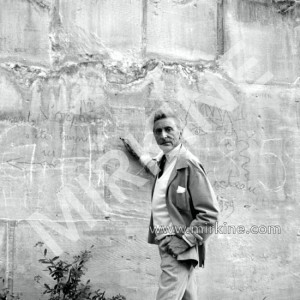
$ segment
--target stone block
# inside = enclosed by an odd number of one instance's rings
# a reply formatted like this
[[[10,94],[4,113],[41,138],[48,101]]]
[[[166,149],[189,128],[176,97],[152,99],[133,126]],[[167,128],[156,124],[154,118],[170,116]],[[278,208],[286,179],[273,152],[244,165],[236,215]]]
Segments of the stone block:
[[[176,1],[172,0],[160,1],[153,1],[148,1],[147,20],[147,55],[151,57],[155,56],[163,57],[172,60],[178,59],[183,61],[194,62],[202,60],[212,60],[216,57],[217,47],[217,1]]]
[[[0,61],[18,61],[27,64],[33,63],[40,65],[49,65],[49,39],[48,35],[49,19],[49,7],[47,6],[35,5],[32,1],[8,0],[0,0],[0,26],[1,30],[0,37]]]
[[[93,0],[83,1],[61,0],[59,6],[59,10],[62,22],[63,32],[66,34],[61,46],[66,47],[67,56],[80,56],[108,55],[115,59],[121,59],[123,54],[128,52],[132,54],[139,54],[141,50],[142,20],[142,1],[137,0],[133,0],[120,1],[116,0],[108,1],[95,1]]]
[[[222,61],[223,66],[227,73],[237,82],[258,83],[256,84],[292,83],[297,79],[300,67],[299,54],[300,47],[299,45],[300,23],[295,11],[289,14],[280,14],[277,6],[265,3],[231,0],[226,2],[224,10],[225,12],[224,20],[225,28],[225,55]]]

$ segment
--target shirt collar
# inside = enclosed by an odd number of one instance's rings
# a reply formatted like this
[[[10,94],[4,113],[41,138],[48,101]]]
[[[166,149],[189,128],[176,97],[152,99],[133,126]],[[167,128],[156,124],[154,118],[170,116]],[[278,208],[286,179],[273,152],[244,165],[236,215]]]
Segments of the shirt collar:
[[[183,144],[180,144],[173,149],[167,153],[165,155],[168,162],[171,162],[169,161],[173,160],[173,158],[178,156],[180,149],[182,145]]]

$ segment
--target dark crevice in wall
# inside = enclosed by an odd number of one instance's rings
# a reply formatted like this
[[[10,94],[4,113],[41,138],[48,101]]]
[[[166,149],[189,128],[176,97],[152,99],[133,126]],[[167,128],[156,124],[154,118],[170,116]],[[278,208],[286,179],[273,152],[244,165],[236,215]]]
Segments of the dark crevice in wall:
[[[17,222],[13,220],[14,221],[8,221],[7,226],[7,242],[6,246],[7,256],[8,261],[7,262],[6,277],[7,283],[7,287],[11,294],[13,292],[13,288],[14,270],[15,253],[16,249],[15,244],[15,231],[17,224]]]
[[[224,0],[218,0],[217,5],[217,55],[220,56],[224,54]]]
[[[54,67],[58,65],[61,61],[63,59],[63,55],[62,54],[63,50],[61,44],[60,36],[62,32],[62,24],[61,17],[59,12],[59,8],[60,4],[59,0],[55,0],[54,4],[51,10],[51,16],[49,28],[49,35],[51,54],[52,63]]]

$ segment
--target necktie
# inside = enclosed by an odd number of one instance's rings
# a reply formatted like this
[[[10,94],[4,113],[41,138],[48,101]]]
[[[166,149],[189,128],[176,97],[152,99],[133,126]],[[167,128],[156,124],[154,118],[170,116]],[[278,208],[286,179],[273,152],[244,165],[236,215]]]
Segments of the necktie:
[[[160,170],[158,174],[158,178],[160,178],[162,176],[164,169],[164,168],[166,161],[166,157],[167,156],[163,155],[159,163],[159,166]]]

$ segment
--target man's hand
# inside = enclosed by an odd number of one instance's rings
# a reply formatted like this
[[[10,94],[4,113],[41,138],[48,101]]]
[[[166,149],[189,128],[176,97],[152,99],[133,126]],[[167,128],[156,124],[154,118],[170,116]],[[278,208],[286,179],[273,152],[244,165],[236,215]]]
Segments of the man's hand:
[[[194,234],[194,235],[197,241],[198,245],[203,245],[203,239],[199,234],[195,233]]]
[[[138,159],[147,172],[150,171],[154,176],[158,173],[159,169],[156,160],[153,160],[149,154],[143,152],[143,148],[141,146],[130,133],[125,138],[121,137],[120,138],[124,144],[124,145],[127,150],[134,158]]]
[[[171,240],[169,242],[166,247],[166,250],[167,252],[175,257],[176,257],[180,254],[186,251],[190,247],[184,240],[177,237],[178,236],[173,236]]]
[[[163,239],[164,240],[159,241],[159,245],[158,243],[159,248],[163,251],[167,251],[167,246],[170,241],[171,241],[172,237],[173,236],[168,236]]]
[[[129,134],[125,138],[121,137],[120,138],[123,142],[125,147],[129,153],[138,159],[142,156],[143,152],[143,150],[142,148],[134,138],[133,136]]]

